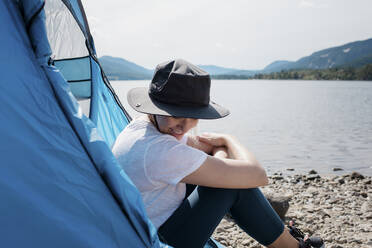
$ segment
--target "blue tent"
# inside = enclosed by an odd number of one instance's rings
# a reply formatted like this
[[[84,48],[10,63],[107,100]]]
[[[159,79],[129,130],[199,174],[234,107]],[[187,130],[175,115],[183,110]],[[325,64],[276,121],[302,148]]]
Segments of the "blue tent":
[[[1,199],[0,210],[0,247],[168,247],[159,241],[156,230],[146,215],[139,192],[118,164],[110,149],[116,137],[131,119],[112,89],[98,62],[93,41],[80,0],[1,0],[0,5],[0,116],[0,195]],[[84,114],[80,105],[88,105],[88,111]],[[217,247],[214,243],[210,242],[206,247]]]

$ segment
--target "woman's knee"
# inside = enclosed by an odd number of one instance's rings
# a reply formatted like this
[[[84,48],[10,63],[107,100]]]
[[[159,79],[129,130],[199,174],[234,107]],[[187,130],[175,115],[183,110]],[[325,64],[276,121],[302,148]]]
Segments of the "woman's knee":
[[[263,194],[259,188],[251,188],[247,189],[239,189],[239,198],[241,198],[253,200],[262,199],[266,199],[266,198]]]
[[[212,203],[212,202],[217,203],[227,203],[231,206],[238,198],[239,193],[239,189],[234,189],[214,188],[202,186],[199,186],[195,189],[197,194],[192,194],[187,198],[189,199],[196,196],[197,198],[204,199],[209,202]]]
[[[266,211],[271,212],[272,208],[270,204],[259,188],[251,188],[247,189],[239,189],[238,192],[236,204],[233,206],[239,208],[239,206],[241,206],[248,210],[249,209],[250,211],[254,211],[258,209],[266,209]]]
[[[259,200],[262,201],[262,200],[266,201],[266,199],[259,188],[239,189],[214,188],[202,186],[198,186],[195,190],[197,190],[197,193],[198,197],[207,198],[211,200],[215,199],[220,201],[224,200],[230,201],[228,200],[235,202],[240,200],[251,201]]]

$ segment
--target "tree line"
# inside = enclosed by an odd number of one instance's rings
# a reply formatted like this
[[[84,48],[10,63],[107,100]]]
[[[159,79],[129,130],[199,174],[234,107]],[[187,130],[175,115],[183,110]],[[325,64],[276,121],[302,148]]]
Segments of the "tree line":
[[[280,79],[284,80],[288,79],[309,80],[365,80],[372,81],[372,64],[368,64],[364,66],[357,68],[350,67],[344,68],[316,69],[303,69],[283,70],[279,72],[266,73],[260,73],[253,76],[241,75],[212,75],[212,79]]]

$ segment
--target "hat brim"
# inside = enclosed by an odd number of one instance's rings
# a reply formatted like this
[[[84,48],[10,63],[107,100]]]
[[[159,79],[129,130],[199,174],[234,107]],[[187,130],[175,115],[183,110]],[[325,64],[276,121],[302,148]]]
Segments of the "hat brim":
[[[169,104],[163,103],[151,98],[148,93],[148,88],[144,87],[132,88],[128,93],[127,98],[128,102],[132,108],[138,112],[149,114],[168,116],[189,118],[202,119],[215,119],[222,118],[226,116],[230,113],[227,109],[211,101],[208,106],[196,107],[184,106],[180,106]]]

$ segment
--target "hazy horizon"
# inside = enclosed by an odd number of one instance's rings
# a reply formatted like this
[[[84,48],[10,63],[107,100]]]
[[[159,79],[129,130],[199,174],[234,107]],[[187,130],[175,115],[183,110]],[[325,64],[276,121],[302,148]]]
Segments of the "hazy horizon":
[[[151,1],[119,1],[107,0],[103,7],[101,1],[95,0],[82,0],[99,57],[106,55],[123,58],[152,70],[159,63],[174,58],[183,58],[195,64],[204,65],[214,65],[231,68],[251,70],[258,70],[277,60],[286,60],[295,61],[316,51],[360,40],[372,39],[372,30],[370,26],[372,19],[370,12],[372,8],[372,1],[364,0],[349,1],[345,0],[284,0],[280,1],[270,0],[253,0],[249,1],[239,0],[228,2],[220,0],[214,1],[209,0],[201,1],[190,0],[187,3],[175,0]]]

